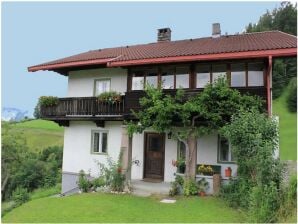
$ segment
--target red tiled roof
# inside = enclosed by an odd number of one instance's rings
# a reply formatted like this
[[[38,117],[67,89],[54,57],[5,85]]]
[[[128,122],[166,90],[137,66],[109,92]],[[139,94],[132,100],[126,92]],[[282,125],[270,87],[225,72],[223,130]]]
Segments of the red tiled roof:
[[[297,39],[295,36],[278,31],[268,31],[267,32],[263,32],[233,35],[226,35],[216,38],[209,37],[176,41],[160,42],[140,45],[136,45],[123,47],[109,48],[98,50],[94,50],[68,57],[34,66],[28,68],[29,71],[46,70],[53,70],[64,67],[64,68],[82,65],[99,64],[107,64],[107,66],[120,65],[134,61],[134,64],[146,64],[146,60],[159,59],[161,61],[166,58],[183,57],[209,55],[224,54],[228,55],[232,53],[269,51],[283,49],[297,49]]]

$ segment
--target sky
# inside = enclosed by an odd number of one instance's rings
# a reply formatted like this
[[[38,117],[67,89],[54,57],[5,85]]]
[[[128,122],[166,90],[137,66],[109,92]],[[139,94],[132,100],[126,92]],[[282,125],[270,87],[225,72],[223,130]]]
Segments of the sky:
[[[186,39],[210,36],[212,23],[220,22],[222,33],[232,34],[243,31],[248,22],[257,22],[260,16],[265,12],[279,6],[279,2],[142,2],[63,2],[2,2],[1,24],[2,60],[1,72],[2,84],[1,88],[2,102],[2,107],[12,107],[28,111],[31,116],[40,95],[64,97],[67,91],[67,77],[49,71],[28,72],[27,67],[49,61],[91,50],[113,47],[155,42],[158,28],[170,27],[172,31],[172,40]]]

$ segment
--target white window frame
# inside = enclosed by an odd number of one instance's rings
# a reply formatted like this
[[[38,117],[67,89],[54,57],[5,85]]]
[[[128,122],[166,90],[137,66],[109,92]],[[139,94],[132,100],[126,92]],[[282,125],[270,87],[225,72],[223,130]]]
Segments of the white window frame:
[[[97,82],[109,81],[109,84],[108,91],[104,91],[107,92],[111,91],[111,79],[109,78],[103,78],[101,79],[95,79],[94,82],[94,96],[97,96],[101,94],[102,93],[103,93],[105,92],[97,93]]]
[[[107,130],[92,130],[91,133],[91,154],[108,154],[108,142],[109,134]],[[98,151],[95,151],[94,148],[94,139],[95,133],[98,133],[99,134]],[[103,147],[102,142],[103,134],[104,132],[107,136],[106,151],[107,152],[103,152]]]
[[[228,160],[229,161],[222,161],[220,157],[221,147],[221,139],[222,139],[219,135],[218,138],[218,154],[217,152],[218,156],[218,163],[233,163],[233,164],[237,162],[234,160],[232,160],[232,147],[229,141],[227,140],[229,145]]]

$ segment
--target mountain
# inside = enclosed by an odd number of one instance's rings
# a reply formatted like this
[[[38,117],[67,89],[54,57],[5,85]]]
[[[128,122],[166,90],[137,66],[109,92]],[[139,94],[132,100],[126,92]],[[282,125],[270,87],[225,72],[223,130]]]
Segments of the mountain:
[[[8,121],[19,121],[25,118],[26,117],[28,117],[28,111],[24,111],[17,108],[13,108],[3,107],[2,110],[2,115],[1,120]]]

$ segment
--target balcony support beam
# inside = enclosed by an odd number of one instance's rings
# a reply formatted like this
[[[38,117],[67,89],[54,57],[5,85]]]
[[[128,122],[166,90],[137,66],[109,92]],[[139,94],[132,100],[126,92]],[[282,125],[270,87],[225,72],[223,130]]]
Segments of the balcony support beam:
[[[103,120],[94,120],[95,123],[97,127],[99,127],[104,128],[105,126],[105,121]]]
[[[59,126],[68,127],[69,127],[69,120],[55,120],[53,121],[59,125]]]

